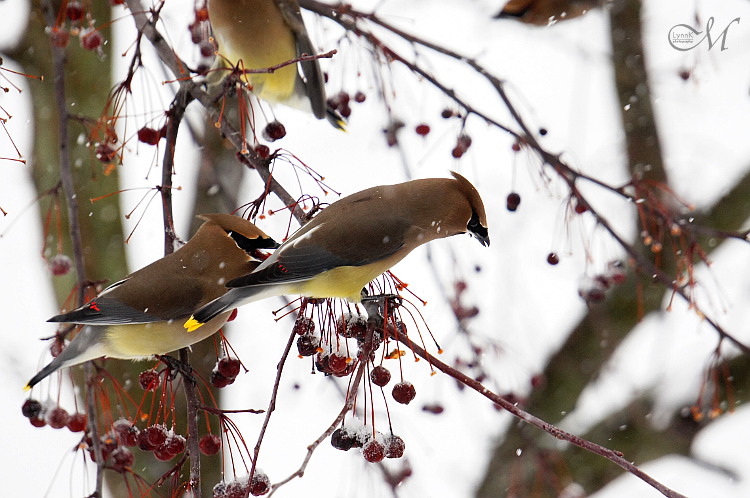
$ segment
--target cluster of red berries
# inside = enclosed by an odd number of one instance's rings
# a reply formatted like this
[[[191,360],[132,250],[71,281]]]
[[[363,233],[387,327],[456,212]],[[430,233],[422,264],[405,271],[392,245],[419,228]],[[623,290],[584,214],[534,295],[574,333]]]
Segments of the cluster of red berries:
[[[295,321],[293,328],[293,331],[299,336],[296,342],[299,356],[302,357],[309,357],[323,350],[319,348],[320,344],[320,337],[315,334],[315,324],[312,319],[300,315]]]
[[[373,463],[379,462],[386,458],[400,458],[404,455],[405,444],[402,438],[393,434],[386,436],[378,432],[373,437],[372,430],[357,430],[346,427],[342,427],[335,430],[331,436],[331,443],[334,448],[344,451],[348,451],[353,448],[362,448],[362,454],[366,461]]]
[[[139,141],[148,145],[157,145],[160,139],[166,137],[166,133],[167,129],[166,124],[158,130],[150,127],[145,126],[138,130],[137,135]]]
[[[597,303],[603,301],[606,296],[606,291],[615,286],[622,284],[626,278],[624,265],[620,260],[609,262],[605,271],[592,277],[586,277],[579,286],[578,292],[587,304]]]
[[[195,10],[195,15],[194,20],[188,27],[191,37],[192,43],[198,46],[200,50],[201,56],[208,58],[213,56],[215,49],[214,44],[209,40],[210,33],[210,29],[208,21],[208,12],[206,7]]]
[[[351,110],[350,103],[352,98],[348,92],[342,91],[328,98],[327,103],[328,107],[336,111],[344,118],[349,118],[351,114]],[[357,91],[354,95],[354,102],[361,103],[366,100],[366,95],[361,91]]]
[[[212,371],[210,379],[213,386],[217,388],[223,388],[233,383],[240,372],[241,363],[239,359],[231,357],[223,357],[217,361],[217,363]]]
[[[82,432],[86,429],[87,419],[86,414],[80,413],[69,414],[64,408],[57,406],[44,407],[38,400],[28,399],[22,404],[22,413],[24,417],[28,418],[31,424],[36,427],[42,427],[47,425],[55,429],[59,429],[66,427],[72,432]]]
[[[238,477],[231,481],[227,482],[220,482],[214,486],[212,493],[213,498],[243,498],[249,495],[256,496],[261,496],[267,494],[271,488],[271,484],[267,475],[256,467],[252,480],[247,476]]]

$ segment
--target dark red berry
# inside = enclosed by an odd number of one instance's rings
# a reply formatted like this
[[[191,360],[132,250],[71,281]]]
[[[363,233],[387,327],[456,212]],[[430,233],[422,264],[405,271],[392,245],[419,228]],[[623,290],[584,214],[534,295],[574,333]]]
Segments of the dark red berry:
[[[556,253],[552,252],[548,254],[547,259],[548,264],[553,265],[553,266],[558,264],[559,262],[559,257]]]
[[[449,109],[444,109],[441,113],[441,117],[445,119],[447,119],[453,117],[455,114],[453,110]]]
[[[70,416],[66,425],[71,432],[83,432],[86,427],[87,419],[86,414],[82,413],[75,413]]]
[[[160,386],[161,382],[161,378],[157,371],[153,370],[148,370],[140,373],[138,378],[139,384],[143,390],[148,391],[156,391]]]
[[[224,495],[220,498],[245,498],[248,493],[248,486],[246,480],[240,480],[236,479],[227,483],[226,483]]]
[[[298,337],[297,342],[297,348],[300,356],[311,356],[316,353],[319,345],[320,341],[319,337],[312,335],[304,335]]]
[[[415,130],[418,135],[422,136],[426,136],[430,131],[430,126],[426,124],[422,123],[422,124],[417,125]]]
[[[48,266],[51,272],[55,276],[62,276],[68,274],[72,267],[72,261],[67,255],[63,254],[57,254],[48,260]]]
[[[220,389],[232,384],[235,380],[235,378],[229,378],[221,374],[218,370],[214,370],[211,374],[210,381],[212,385],[216,388]]]
[[[438,415],[444,412],[444,408],[442,405],[435,403],[431,403],[433,404],[427,404],[423,405],[422,410],[429,413],[433,414]]]
[[[144,127],[139,129],[137,133],[138,140],[149,145],[155,145],[159,142],[160,136],[160,131],[153,128],[148,127]]]
[[[270,148],[267,146],[263,144],[259,144],[254,147],[255,152],[261,157],[259,158],[265,159],[269,157],[270,155]]]
[[[519,194],[515,192],[511,192],[513,193],[508,194],[506,201],[506,206],[507,210],[511,212],[515,212],[518,208],[521,202],[521,198]]]
[[[452,150],[451,154],[453,155],[451,156],[457,159],[462,157],[466,150],[466,149],[459,145],[456,145]]]
[[[405,444],[402,438],[398,436],[392,434],[386,438],[385,445],[385,458],[400,458],[403,456],[405,448]]]
[[[364,457],[368,462],[375,463],[382,461],[385,457],[385,448],[383,444],[374,439],[372,439],[363,445],[362,451]]]
[[[138,428],[133,425],[129,420],[122,418],[114,422],[111,426],[120,445],[131,447],[135,446],[139,444],[139,436],[140,432]]]
[[[349,362],[347,356],[344,354],[336,352],[328,356],[328,365],[332,373],[337,374],[343,372],[347,367]]]
[[[83,16],[83,7],[80,1],[69,1],[66,6],[66,15],[70,21],[76,21],[80,20]]]
[[[134,464],[134,455],[128,448],[122,447],[117,447],[109,454],[110,461],[109,465],[112,470],[120,473],[124,473]]]
[[[150,443],[146,430],[143,430],[137,433],[137,445],[140,450],[148,452],[152,451],[157,447]]]
[[[315,325],[314,321],[310,318],[302,316],[297,318],[293,326],[293,330],[297,335],[313,334],[315,330]]]
[[[282,138],[286,135],[286,131],[284,125],[278,121],[274,121],[267,124],[263,131],[263,137],[267,140],[271,142],[275,141]]]
[[[342,316],[337,322],[336,327],[337,334],[345,338],[364,337],[367,329],[367,321],[365,317],[361,315],[347,315]]]
[[[39,416],[42,410],[42,406],[40,402],[36,400],[31,399],[27,399],[22,406],[22,413],[24,417],[29,418],[34,418]]]
[[[47,424],[46,423],[45,419],[40,416],[35,416],[37,417],[33,417],[29,418],[30,423],[35,427],[43,427]]]
[[[52,428],[59,429],[66,426],[70,417],[67,411],[61,407],[55,407],[47,412],[45,418],[47,424]]]
[[[385,367],[379,365],[379,366],[374,367],[370,373],[370,378],[373,383],[378,386],[382,387],[388,384],[391,378],[391,374],[389,370]]]
[[[186,441],[183,436],[173,434],[169,436],[163,445],[167,447],[169,451],[176,455],[181,453],[185,451],[186,445]]]
[[[682,80],[685,81],[689,80],[691,76],[691,71],[687,69],[684,69],[679,71],[679,75]]]
[[[212,434],[205,434],[199,441],[199,448],[202,454],[210,456],[216,454],[219,452],[221,445],[221,441],[218,435]]]
[[[348,451],[356,445],[356,439],[355,435],[348,430],[344,428],[338,428],[332,433],[331,438],[331,445],[335,448],[344,451]]]
[[[142,432],[145,433],[146,437],[148,441],[152,446],[157,447],[161,445],[166,441],[167,437],[167,429],[162,425],[152,425],[145,428]]]
[[[265,473],[261,472],[256,469],[252,479],[249,484],[250,494],[254,496],[259,496],[267,494],[270,491],[271,487],[270,479],[268,477]]]
[[[581,214],[587,211],[588,209],[586,202],[579,198],[577,198],[575,204],[574,209],[575,213],[580,214]]]
[[[171,452],[169,448],[165,445],[161,445],[154,449],[154,456],[157,460],[162,461],[168,461],[173,459],[177,455]]]
[[[407,381],[403,381],[394,385],[392,393],[394,400],[402,404],[408,404],[414,399],[416,395],[416,391],[414,385]]]
[[[225,378],[235,378],[239,375],[240,371],[241,364],[239,359],[230,357],[221,358],[218,362],[217,367],[218,372],[222,374]]]
[[[105,143],[106,144],[100,144],[96,147],[95,151],[95,155],[98,160],[102,162],[109,162],[113,160],[116,154],[115,150],[112,147]]]
[[[199,49],[201,56],[206,57],[211,57],[215,52],[215,45],[211,42],[207,40],[200,42]]]
[[[60,355],[65,348],[65,341],[61,335],[57,335],[54,340],[50,347],[50,352],[51,356],[55,358]]]
[[[366,100],[366,96],[364,92],[360,91],[357,91],[354,96],[354,100],[358,103],[362,103]]]
[[[511,148],[514,152],[518,152],[521,150],[521,146],[519,142],[517,141],[513,143]]]
[[[341,107],[339,111],[340,115],[344,118],[349,118],[351,114],[351,107],[348,105]]]
[[[89,50],[98,50],[101,46],[103,42],[103,36],[100,31],[93,29],[83,30],[80,37],[81,43],[84,49]]]
[[[125,2],[125,0],[110,0],[110,3],[113,5],[123,5]]]
[[[548,132],[548,130],[547,129],[542,127],[542,128],[539,129],[539,134],[542,136],[546,136]]]

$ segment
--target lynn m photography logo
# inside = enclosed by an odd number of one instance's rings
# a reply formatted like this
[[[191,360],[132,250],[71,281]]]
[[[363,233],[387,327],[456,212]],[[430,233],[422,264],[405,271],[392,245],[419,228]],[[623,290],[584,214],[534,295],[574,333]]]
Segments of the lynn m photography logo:
[[[707,40],[709,50],[721,40],[721,52],[730,48],[726,46],[729,29],[735,22],[739,24],[741,18],[735,18],[716,36],[716,30],[712,33],[714,26],[714,17],[711,17],[707,20],[704,32],[686,24],[678,24],[674,26],[669,30],[668,37],[669,44],[675,49],[679,51],[688,51],[693,49],[700,45],[704,40]]]

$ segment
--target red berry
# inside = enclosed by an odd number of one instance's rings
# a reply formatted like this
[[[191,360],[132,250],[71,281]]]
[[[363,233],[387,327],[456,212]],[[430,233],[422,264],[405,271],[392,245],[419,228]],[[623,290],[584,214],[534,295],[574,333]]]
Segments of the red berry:
[[[515,152],[519,152],[521,149],[520,143],[517,141],[513,143],[511,149]]]
[[[125,0],[110,0],[110,3],[113,5],[123,5],[125,2]]]
[[[381,366],[375,366],[370,373],[370,378],[373,383],[378,386],[382,387],[388,384],[391,378],[391,374],[389,370],[385,367]]]
[[[430,126],[426,124],[423,123],[416,126],[416,133],[421,136],[426,136],[430,131]]]
[[[235,378],[229,378],[220,373],[218,370],[212,371],[210,380],[212,385],[216,388],[220,389],[232,384],[235,380]]]
[[[47,412],[45,418],[47,424],[52,428],[59,429],[66,426],[70,417],[67,411],[61,407],[56,407]]]
[[[461,157],[464,154],[465,150],[464,148],[458,145],[453,148],[451,153],[453,157],[457,159]]]
[[[249,490],[248,489],[247,482],[236,479],[225,485],[224,495],[218,495],[222,498],[245,498],[247,495]]]
[[[332,354],[328,356],[328,365],[332,373],[336,374],[341,373],[347,368],[348,364],[346,355],[337,352]]]
[[[255,152],[263,159],[267,159],[270,155],[270,149],[267,145],[259,144],[254,147]]]
[[[72,266],[72,261],[67,255],[63,254],[57,254],[48,260],[48,266],[51,272],[55,276],[62,276],[68,274]]]
[[[271,485],[270,480],[266,474],[256,469],[252,479],[249,485],[250,490],[250,494],[254,496],[259,496],[267,494],[271,490]]]
[[[301,316],[296,319],[293,327],[293,331],[298,335],[313,334],[315,330],[315,325],[314,321],[310,318],[305,317]]]
[[[83,432],[86,427],[87,419],[86,414],[82,413],[75,413],[71,415],[67,423],[68,429],[72,432]]]
[[[29,418],[33,418],[38,417],[42,410],[42,406],[40,402],[36,400],[31,399],[27,399],[22,406],[22,413],[24,417]]]
[[[115,472],[124,473],[134,464],[134,455],[128,448],[122,447],[117,447],[109,454],[110,462],[110,466]]]
[[[358,103],[362,103],[366,100],[366,96],[364,92],[360,91],[357,91],[354,96],[354,100]]]
[[[577,199],[574,209],[575,213],[580,214],[581,214],[587,211],[588,209],[587,205],[586,205],[585,201],[581,200],[582,199]]]
[[[30,423],[35,427],[44,427],[46,424],[45,419],[39,416],[35,416],[37,417],[33,417],[29,418]]]
[[[407,381],[403,381],[394,385],[392,392],[392,395],[395,401],[402,404],[408,404],[414,399],[416,395],[416,391],[414,385]]]
[[[143,430],[137,433],[137,445],[140,450],[148,452],[152,451],[157,447],[151,443],[149,439],[146,430]]]
[[[222,358],[218,361],[217,368],[218,372],[227,378],[233,379],[237,377],[240,372],[240,360],[236,358],[226,357]]]
[[[215,52],[215,48],[214,44],[207,40],[200,42],[199,47],[201,56],[206,57],[211,57]]]
[[[267,140],[272,142],[282,138],[286,135],[286,131],[284,125],[278,121],[274,121],[267,124],[263,131],[263,137]]]
[[[197,9],[195,12],[195,21],[197,22],[201,22],[208,21],[209,17],[207,8],[203,8]]]
[[[337,322],[336,327],[337,334],[345,338],[364,337],[367,329],[367,321],[365,317],[361,315],[347,315],[342,316]]]
[[[447,119],[453,117],[455,114],[453,110],[449,109],[444,109],[441,113],[441,117],[445,119]]]
[[[433,414],[438,415],[444,412],[444,408],[442,405],[435,403],[431,404],[427,404],[423,405],[422,410]]]
[[[186,441],[184,437],[180,435],[174,434],[167,438],[164,444],[169,450],[171,452],[176,455],[181,453],[185,451],[186,445]]]
[[[80,20],[83,16],[83,7],[80,1],[69,1],[66,7],[66,15],[70,21],[76,21]]]
[[[304,335],[298,337],[297,342],[297,348],[300,356],[311,356],[316,353],[319,345],[320,341],[319,337],[312,335]]]
[[[162,461],[168,461],[173,459],[176,455],[174,452],[173,454],[167,445],[161,445],[154,450],[154,456],[157,460]]]
[[[689,80],[691,76],[691,71],[688,69],[684,69],[679,71],[679,75],[682,80],[685,81]]]
[[[80,37],[81,43],[84,49],[89,50],[98,50],[101,46],[103,42],[103,36],[100,31],[93,29],[83,30]]]
[[[159,374],[154,370],[148,370],[140,373],[138,379],[140,385],[143,390],[148,391],[156,391],[160,386],[161,382],[161,378]]]
[[[465,134],[463,134],[458,137],[457,141],[457,145],[461,146],[466,150],[471,146],[472,142],[472,141],[471,137]]]
[[[65,348],[65,341],[61,335],[56,335],[54,340],[50,347],[50,352],[51,356],[55,358],[59,356]]]
[[[144,127],[139,129],[137,133],[138,140],[149,145],[155,145],[159,142],[160,136],[160,131],[153,128],[148,127]]]
[[[372,439],[363,445],[362,451],[364,457],[368,462],[375,463],[382,461],[385,457],[385,448],[383,444],[374,439]]]
[[[515,192],[511,192],[513,193],[508,194],[506,201],[506,206],[507,210],[511,212],[515,212],[519,206],[521,201],[521,198],[519,194]]]
[[[65,30],[62,30],[57,27],[53,27],[50,32],[50,36],[51,42],[54,46],[62,48],[66,47],[69,42],[69,32]]]
[[[153,447],[157,447],[162,445],[166,441],[167,437],[167,429],[162,425],[152,425],[145,428],[142,432],[145,433],[146,437],[148,441]]]
[[[120,445],[131,447],[135,446],[139,444],[139,436],[140,432],[138,428],[133,425],[129,420],[122,418],[114,422],[111,426]]]
[[[221,445],[221,441],[218,435],[212,434],[205,434],[199,441],[199,448],[201,452],[205,455],[209,456],[217,454],[219,452]]]
[[[398,436],[392,434],[386,438],[385,445],[385,458],[400,458],[403,456],[405,448],[405,444],[402,438]]]
[[[113,160],[116,154],[115,150],[112,147],[105,143],[98,145],[95,150],[95,155],[98,160],[102,162],[109,162]]]
[[[558,264],[559,262],[559,257],[556,253],[552,252],[548,254],[547,259],[548,264],[553,265],[553,266]]]
[[[344,118],[349,118],[351,114],[351,107],[348,105],[342,107],[339,111],[340,115]]]

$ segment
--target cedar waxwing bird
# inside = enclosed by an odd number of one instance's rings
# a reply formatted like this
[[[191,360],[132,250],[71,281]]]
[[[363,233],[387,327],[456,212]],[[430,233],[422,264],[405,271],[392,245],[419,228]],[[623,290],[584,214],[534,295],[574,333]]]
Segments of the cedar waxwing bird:
[[[482,199],[472,183],[453,171],[453,179],[436,178],[415,180],[399,184],[373,187],[343,198],[333,203],[296,232],[253,272],[227,282],[228,292],[199,310],[184,326],[191,332],[227,310],[243,304],[276,295],[297,294],[317,298],[345,298],[356,303],[360,301],[363,287],[402,259],[416,247],[433,240],[467,232],[485,246],[489,245],[486,216]]]
[[[297,0],[208,0],[209,19],[221,57],[217,57],[217,66],[226,65],[227,59],[231,65],[239,64],[240,69],[266,69],[291,60],[303,55],[314,56],[316,52],[306,30]],[[254,95],[273,103],[281,103],[313,113],[319,119],[327,118],[336,128],[343,129],[344,121],[334,109],[327,105],[323,76],[317,59],[298,62],[302,72],[301,76],[296,63],[288,65],[269,73],[247,73],[242,77],[252,85]]]
[[[212,318],[198,334],[188,334],[182,325],[191,314],[226,292],[225,282],[253,271],[260,262],[253,256],[258,249],[273,248],[279,246],[252,223],[240,217],[224,214],[206,214],[199,217],[206,221],[186,244],[176,251],[109,286],[87,304],[73,311],[52,317],[47,321],[82,324],[86,325],[58,356],[31,379],[25,387],[30,388],[58,369],[71,366],[104,356],[122,359],[141,359],[187,347],[208,337],[221,328],[230,316],[230,312],[224,312]]]

